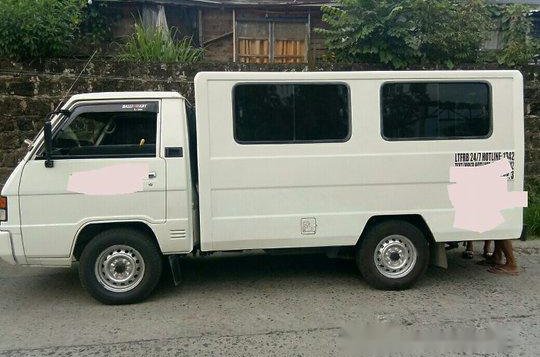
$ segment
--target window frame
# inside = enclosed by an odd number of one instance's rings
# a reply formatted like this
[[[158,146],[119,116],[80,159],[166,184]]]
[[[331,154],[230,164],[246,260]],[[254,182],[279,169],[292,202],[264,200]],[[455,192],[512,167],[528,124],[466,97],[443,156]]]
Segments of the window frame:
[[[134,100],[130,101],[108,102],[81,103],[74,105],[70,110],[70,115],[52,130],[52,141],[58,133],[69,125],[80,115],[86,113],[107,112],[109,111],[101,109],[104,107],[116,107],[119,105],[146,104],[150,105],[150,108],[141,111],[146,112],[154,113],[156,116],[156,134],[155,141],[156,141],[154,154],[149,155],[133,154],[126,154],[106,156],[82,155],[71,155],[59,156],[53,155],[52,159],[54,160],[97,159],[101,160],[110,159],[150,158],[154,158],[159,157],[160,152],[159,147],[159,142],[160,120],[159,116],[160,110],[159,101],[155,100]],[[42,145],[36,153],[34,160],[44,160],[43,152],[44,150],[44,145]],[[129,113],[134,112],[140,112],[140,111],[130,110],[119,111],[117,110],[112,110],[108,112],[125,112]]]
[[[352,136],[352,111],[351,90],[349,84],[346,82],[339,81],[323,82],[318,81],[316,82],[295,82],[279,81],[275,82],[271,81],[259,82],[260,81],[254,82],[246,81],[248,82],[238,82],[233,85],[231,91],[231,95],[232,101],[231,101],[233,132],[233,138],[236,143],[242,145],[291,145],[325,143],[344,143],[349,141]],[[348,119],[347,123],[348,127],[347,135],[342,139],[306,140],[299,141],[295,140],[281,141],[248,141],[238,140],[237,136],[235,90],[238,85],[253,85],[255,84],[268,85],[337,85],[344,85],[347,91],[347,99]]]
[[[434,80],[427,80],[419,79],[417,80],[394,80],[382,82],[379,88],[379,104],[380,126],[380,134],[383,139],[388,142],[419,141],[439,141],[462,140],[472,140],[487,139],[491,137],[493,133],[493,89],[491,83],[486,80],[444,80],[440,79]],[[384,135],[384,120],[383,91],[383,87],[388,84],[410,84],[413,83],[454,84],[485,84],[488,90],[488,104],[489,126],[488,132],[482,136],[457,136],[447,137],[443,136],[439,137],[421,137],[399,138],[391,138]]]

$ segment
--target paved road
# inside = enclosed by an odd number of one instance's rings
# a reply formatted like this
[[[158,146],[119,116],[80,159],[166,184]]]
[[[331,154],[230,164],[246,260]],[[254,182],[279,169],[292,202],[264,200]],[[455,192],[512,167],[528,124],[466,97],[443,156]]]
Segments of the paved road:
[[[97,303],[81,289],[76,270],[13,267],[0,263],[0,354],[5,355],[183,355],[301,355],[312,356],[346,354],[352,342],[364,341],[361,327],[395,326],[385,337],[384,341],[410,340],[410,332],[419,331],[420,340],[434,336],[448,343],[422,346],[430,352],[439,348],[454,356],[458,340],[468,348],[475,347],[485,351],[500,349],[502,355],[535,356],[540,348],[539,278],[540,268],[540,241],[520,243],[517,256],[524,271],[519,277],[495,276],[486,272],[485,268],[461,259],[458,252],[449,253],[450,268],[446,271],[431,267],[422,281],[413,289],[402,292],[384,292],[371,289],[358,277],[352,262],[328,259],[323,256],[270,256],[260,255],[207,257],[184,261],[185,279],[183,286],[176,287],[164,280],[149,300],[141,304],[126,306],[107,306]],[[409,343],[401,352],[412,353],[414,344]],[[354,354],[360,355],[358,346],[353,346]],[[484,342],[472,343],[473,338]]]

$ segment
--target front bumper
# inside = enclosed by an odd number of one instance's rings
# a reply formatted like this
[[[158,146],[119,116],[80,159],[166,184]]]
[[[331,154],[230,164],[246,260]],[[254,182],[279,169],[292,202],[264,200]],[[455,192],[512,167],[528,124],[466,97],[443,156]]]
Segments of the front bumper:
[[[12,243],[11,239],[10,232],[4,231],[0,231],[0,259],[1,259],[11,264],[15,265],[16,263],[15,256],[14,258]]]

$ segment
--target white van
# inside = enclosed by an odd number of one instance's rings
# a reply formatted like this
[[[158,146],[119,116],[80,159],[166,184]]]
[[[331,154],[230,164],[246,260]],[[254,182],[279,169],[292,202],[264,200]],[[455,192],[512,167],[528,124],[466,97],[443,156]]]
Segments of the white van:
[[[105,303],[127,303],[142,300],[154,289],[162,271],[163,257],[169,257],[175,278],[179,272],[175,261],[179,256],[204,252],[319,247],[335,257],[354,253],[362,276],[375,288],[400,289],[409,287],[421,276],[430,261],[445,265],[444,242],[519,238],[522,231],[522,208],[502,210],[504,222],[488,232],[478,233],[454,227],[454,211],[448,193],[450,167],[484,164],[506,156],[514,167],[508,182],[509,191],[523,190],[524,162],[523,81],[519,71],[388,71],[384,72],[326,72],[275,73],[204,72],[195,77],[196,116],[191,114],[191,106],[182,95],[172,92],[123,92],[74,95],[60,110],[52,115],[4,186],[0,203],[0,257],[13,264],[68,267],[78,260],[82,285],[97,299]]]

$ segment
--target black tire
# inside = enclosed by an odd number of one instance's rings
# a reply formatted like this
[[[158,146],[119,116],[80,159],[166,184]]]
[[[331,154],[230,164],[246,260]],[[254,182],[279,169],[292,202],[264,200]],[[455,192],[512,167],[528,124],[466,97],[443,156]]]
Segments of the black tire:
[[[383,290],[402,290],[411,287],[426,271],[429,262],[429,258],[430,251],[428,242],[422,231],[412,224],[404,221],[394,220],[382,222],[371,228],[357,247],[356,262],[362,276],[368,283],[372,287]],[[399,263],[399,258],[413,263],[408,264],[401,270],[391,268],[383,263],[376,264],[374,260],[381,262],[383,258],[377,252],[379,243],[384,245],[395,244],[397,248],[392,249],[401,249],[407,253],[400,255],[399,251],[394,253],[389,249],[381,248],[383,253],[389,252],[389,259],[393,262]],[[415,253],[416,259],[403,259],[404,256],[411,257],[411,252]],[[386,275],[394,275],[390,277],[383,274],[377,266],[384,270]],[[410,246],[412,242],[413,250]],[[398,236],[405,237],[404,239]]]
[[[162,271],[162,256],[149,235],[136,229],[122,228],[115,228],[98,233],[85,247],[80,258],[79,275],[82,286],[96,299],[105,304],[127,304],[141,301],[148,297],[159,281]],[[100,281],[97,260],[101,260],[102,252],[105,257],[110,256],[109,251],[117,254],[113,246],[120,246],[132,248],[132,250],[118,250],[119,254],[129,254],[135,257],[132,263],[136,262],[142,266],[142,277],[138,277],[134,271],[136,283],[133,287],[126,287],[127,291],[110,291],[116,287],[111,284],[108,289],[106,284]],[[105,273],[101,272],[105,277],[100,279],[106,282]],[[116,288],[122,288],[119,283]]]

